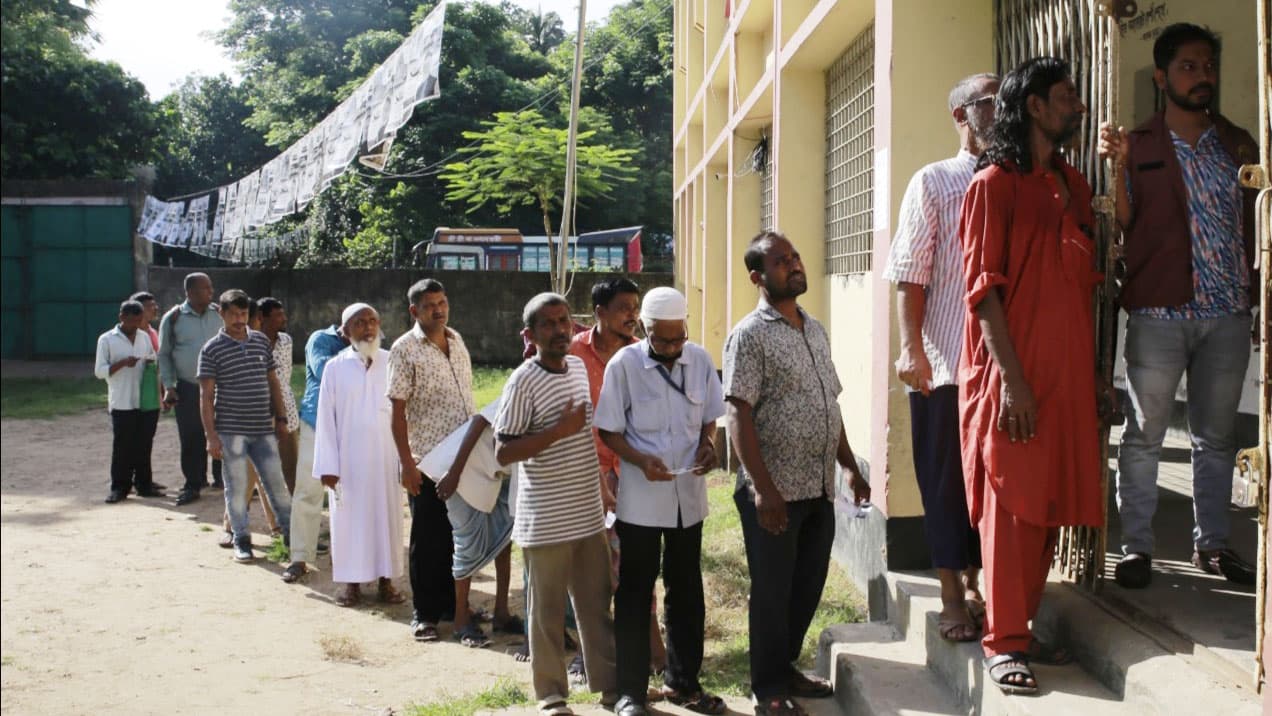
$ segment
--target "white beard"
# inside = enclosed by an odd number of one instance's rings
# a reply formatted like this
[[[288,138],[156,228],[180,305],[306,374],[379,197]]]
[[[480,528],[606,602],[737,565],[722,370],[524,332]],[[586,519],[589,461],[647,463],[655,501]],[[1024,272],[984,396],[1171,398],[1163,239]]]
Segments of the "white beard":
[[[366,362],[370,363],[376,355],[378,351],[380,342],[377,338],[360,341],[354,341],[353,345],[356,351]]]

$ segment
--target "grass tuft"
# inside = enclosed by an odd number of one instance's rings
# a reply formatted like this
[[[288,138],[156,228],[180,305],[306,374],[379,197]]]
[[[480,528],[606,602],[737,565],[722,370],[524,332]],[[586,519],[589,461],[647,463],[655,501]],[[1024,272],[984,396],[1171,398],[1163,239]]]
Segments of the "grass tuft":
[[[275,563],[284,563],[290,561],[290,554],[289,549],[285,544],[282,536],[276,536],[272,538],[271,544],[265,555],[266,559]]]
[[[343,663],[360,664],[364,662],[364,655],[361,646],[350,637],[343,635],[324,635],[319,638],[318,642],[324,654],[324,658],[330,661]]]
[[[466,696],[449,698],[423,704],[409,705],[405,711],[406,716],[469,716],[478,711],[492,711],[530,703],[531,699],[522,685],[507,679],[501,679],[488,689]]]
[[[472,386],[474,394],[474,401],[479,410],[499,397],[507,379],[512,372],[511,368],[484,366],[474,366]]]

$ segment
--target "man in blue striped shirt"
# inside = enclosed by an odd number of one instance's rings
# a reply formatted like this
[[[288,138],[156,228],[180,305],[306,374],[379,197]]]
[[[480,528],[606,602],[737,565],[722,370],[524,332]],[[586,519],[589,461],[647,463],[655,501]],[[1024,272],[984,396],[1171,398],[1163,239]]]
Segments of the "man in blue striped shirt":
[[[970,522],[961,465],[957,376],[965,313],[962,246],[958,235],[961,206],[994,117],[994,101],[1000,82],[995,74],[975,74],[956,83],[949,96],[949,109],[961,142],[957,156],[924,166],[913,176],[903,199],[885,277],[897,285],[897,308],[901,347],[895,368],[909,395],[914,465],[924,510],[924,525],[932,562],[940,578],[943,605],[938,630],[947,641],[970,641],[978,638],[978,618],[984,609],[978,586],[981,561],[979,535]]]
[[[247,461],[253,464],[287,541],[290,521],[290,497],[287,491],[278,450],[277,435],[286,434],[286,413],[275,368],[272,348],[265,335],[247,327],[252,300],[241,290],[231,289],[220,296],[221,316],[225,327],[200,350],[197,372],[201,390],[201,414],[209,454],[223,461],[226,505],[234,538],[234,560],[249,563],[253,558],[247,511]]]

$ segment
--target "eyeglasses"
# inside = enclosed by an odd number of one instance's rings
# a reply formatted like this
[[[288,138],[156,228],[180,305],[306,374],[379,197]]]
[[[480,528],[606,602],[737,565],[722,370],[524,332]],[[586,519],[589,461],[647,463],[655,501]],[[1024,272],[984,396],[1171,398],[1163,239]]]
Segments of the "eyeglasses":
[[[958,106],[965,108],[982,105],[988,103],[992,104],[995,100],[995,95],[987,95],[963,103]]]

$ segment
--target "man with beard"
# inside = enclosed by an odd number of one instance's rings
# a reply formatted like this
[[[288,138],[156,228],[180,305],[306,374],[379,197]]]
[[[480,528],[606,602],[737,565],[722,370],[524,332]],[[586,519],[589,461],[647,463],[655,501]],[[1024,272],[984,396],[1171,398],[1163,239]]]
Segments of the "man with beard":
[[[1237,176],[1240,165],[1257,161],[1257,146],[1250,135],[1210,109],[1218,82],[1219,41],[1213,33],[1195,25],[1177,24],[1166,27],[1154,43],[1155,81],[1166,97],[1166,108],[1129,133],[1102,125],[1100,152],[1126,168],[1127,182],[1117,184],[1116,215],[1125,235],[1126,275],[1119,299],[1128,313],[1125,350],[1127,382],[1133,408],[1122,436],[1116,485],[1124,556],[1114,571],[1119,586],[1141,589],[1150,583],[1159,458],[1181,376],[1186,373],[1195,516],[1193,565],[1239,584],[1254,585],[1257,569],[1228,547],[1230,498],[1236,449],[1236,416],[1250,353],[1251,307],[1258,284],[1254,218],[1255,189],[1240,189]]]
[[[436,625],[445,618],[453,618],[455,607],[455,587],[452,573],[453,535],[445,504],[430,483],[425,490],[423,473],[416,467],[422,458],[453,431],[465,423],[476,411],[472,391],[472,374],[469,354],[460,335],[448,327],[449,305],[443,284],[433,279],[422,279],[410,287],[407,294],[413,327],[394,342],[389,354],[387,395],[392,402],[392,432],[401,465],[401,483],[408,493],[412,518],[409,542],[409,569],[414,611],[410,630],[417,641],[436,641],[440,637]]]
[[[1098,376],[1094,358],[1092,291],[1101,278],[1094,268],[1094,245],[1087,235],[1093,222],[1090,187],[1080,173],[1061,158],[1060,149],[1080,129],[1085,111],[1065,61],[1044,56],[1027,61],[1006,76],[998,95],[993,136],[962,204],[960,232],[964,253],[966,317],[959,370],[963,470],[971,518],[980,528],[987,609],[983,646],[989,678],[1006,693],[1035,693],[1038,687],[1029,663],[1065,664],[1071,657],[1036,640],[1029,629],[1043,592],[1060,525],[1102,525],[1097,386],[1110,406],[1113,390]]]
[[[529,300],[523,312],[523,324],[536,346],[536,356],[521,363],[505,384],[494,426],[498,463],[521,462],[522,476],[518,486],[513,538],[521,547],[529,576],[527,625],[533,686],[540,713],[551,716],[572,714],[566,700],[570,691],[565,668],[565,606],[568,598],[574,604],[590,690],[602,693],[602,703],[611,707],[616,701],[613,624],[609,609],[612,594],[608,553],[595,448],[591,433],[592,407],[584,362],[568,353],[574,328],[567,301],[558,294],[542,293]]]
[[[341,585],[334,599],[341,606],[353,606],[360,601],[360,583],[377,581],[379,601],[396,604],[406,599],[391,584],[402,571],[402,522],[400,494],[393,482],[398,469],[396,450],[392,437],[390,404],[385,394],[388,382],[388,351],[382,349],[379,317],[374,308],[364,303],[354,303],[342,312],[342,331],[352,344],[325,365],[319,396],[312,475],[304,475],[300,478],[319,480],[330,493],[332,580]]]
[[[841,391],[825,329],[799,306],[796,299],[807,290],[807,277],[799,254],[783,234],[765,230],[752,239],[743,259],[751,281],[761,292],[757,307],[731,330],[724,349],[724,392],[728,402],[728,434],[741,462],[734,500],[740,515],[751,581],[749,605],[750,675],[757,716],[784,716],[804,713],[791,697],[829,697],[834,693],[828,682],[805,675],[796,667],[805,635],[816,611],[826,579],[835,527],[832,501],[836,492],[837,464],[850,475],[849,482],[858,503],[869,496],[869,486],[862,477],[843,428],[837,397]]]
[[[687,300],[675,288],[659,287],[647,294],[640,313],[647,338],[621,349],[608,366],[596,410],[596,425],[604,442],[621,458],[616,530],[624,549],[615,596],[615,631],[620,699],[615,708],[616,716],[646,716],[650,657],[649,629],[657,627],[648,608],[660,570],[664,581],[667,616],[668,656],[661,695],[698,713],[724,713],[724,700],[705,692],[698,678],[703,656],[705,608],[700,559],[703,523],[708,511],[705,474],[717,464],[714,443],[716,420],[725,413],[721,384],[708,352],[687,340]]]
[[[942,610],[938,628],[943,639],[968,642],[978,637],[978,619],[985,607],[979,592],[980,540],[968,517],[959,447],[957,369],[963,326],[962,248],[958,236],[959,211],[993,121],[993,106],[1000,79],[996,74],[978,74],[960,80],[949,93],[949,108],[961,142],[957,156],[927,165],[913,176],[904,196],[885,277],[897,285],[897,310],[901,346],[895,369],[909,396],[914,465],[924,509],[924,524],[932,562],[941,583]]]

